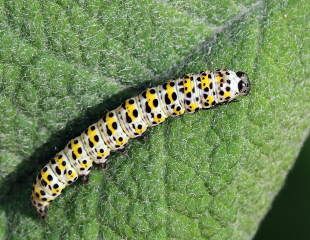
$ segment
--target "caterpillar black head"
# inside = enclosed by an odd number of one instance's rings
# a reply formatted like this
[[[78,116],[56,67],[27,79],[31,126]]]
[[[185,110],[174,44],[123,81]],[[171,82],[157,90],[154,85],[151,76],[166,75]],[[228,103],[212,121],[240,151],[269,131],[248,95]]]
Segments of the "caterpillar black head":
[[[248,77],[246,73],[240,71],[236,72],[229,70],[217,70],[215,73],[215,82],[217,85],[216,91],[217,89],[218,102],[221,103],[231,101],[239,97],[240,96],[244,96],[248,94],[250,90],[250,83]]]
[[[239,95],[243,95],[244,96],[248,94],[250,90],[250,84],[247,74],[243,72],[239,71],[237,72],[236,73],[236,74],[239,79],[238,83],[238,87]]]

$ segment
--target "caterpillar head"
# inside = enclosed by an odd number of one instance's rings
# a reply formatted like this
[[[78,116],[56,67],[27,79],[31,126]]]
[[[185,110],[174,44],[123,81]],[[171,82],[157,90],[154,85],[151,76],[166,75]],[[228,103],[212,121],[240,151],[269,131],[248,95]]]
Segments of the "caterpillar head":
[[[248,94],[250,90],[250,83],[248,77],[246,73],[240,71],[236,72],[229,70],[217,70],[215,73],[215,81],[217,85],[217,91],[218,101],[219,103],[232,101],[240,96],[244,96]]]

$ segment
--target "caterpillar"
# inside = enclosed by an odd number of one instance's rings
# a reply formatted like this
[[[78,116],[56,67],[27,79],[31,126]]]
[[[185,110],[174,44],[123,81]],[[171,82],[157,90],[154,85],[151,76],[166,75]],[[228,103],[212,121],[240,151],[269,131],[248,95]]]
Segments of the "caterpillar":
[[[53,200],[60,195],[63,189],[67,186],[72,184],[80,177],[87,179],[93,164],[104,164],[112,151],[122,150],[131,138],[136,138],[142,135],[146,131],[148,127],[155,126],[163,122],[170,116],[176,117],[186,113],[193,113],[200,109],[208,109],[217,105],[233,101],[240,96],[244,96],[248,94],[250,90],[250,84],[247,74],[240,71],[236,72],[225,69],[213,71],[203,71],[198,74],[188,74],[183,77],[176,80],[170,80],[159,86],[148,88],[137,96],[128,99],[117,108],[109,112],[98,121],[87,128],[81,135],[74,138],[68,142],[64,149],[56,154],[41,170],[37,176],[32,188],[31,201],[38,214],[43,218],[47,215],[48,207]]]

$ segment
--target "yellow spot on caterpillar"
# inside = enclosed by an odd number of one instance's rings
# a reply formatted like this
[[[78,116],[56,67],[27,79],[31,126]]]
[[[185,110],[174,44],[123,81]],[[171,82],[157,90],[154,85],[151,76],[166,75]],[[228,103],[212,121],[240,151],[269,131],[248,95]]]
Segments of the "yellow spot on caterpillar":
[[[145,127],[140,129],[136,128],[135,127],[135,132],[140,135],[144,132],[145,132],[146,128]]]
[[[127,99],[125,103],[125,105],[126,111],[129,117],[133,120],[137,119],[136,118],[133,113],[135,109],[136,109],[135,104],[131,104],[129,103],[130,99]]]
[[[210,80],[207,76],[203,76],[201,79],[201,83],[203,88],[208,87],[210,84]]]
[[[232,94],[228,91],[225,91],[224,94],[225,99],[226,97],[230,97],[231,95]]]
[[[153,120],[154,122],[159,123],[163,122],[165,119],[161,117],[162,118],[160,118],[156,116],[153,118]]]
[[[44,173],[43,168],[41,171],[42,179],[46,181],[48,185],[49,183],[50,185],[50,181],[48,179],[48,175],[50,175],[49,169],[45,172]]]
[[[113,123],[116,122],[117,122],[117,120],[115,116],[114,118],[114,113],[112,117],[107,114],[106,119],[106,123],[108,128],[112,133],[114,136],[115,130],[113,127]]]
[[[66,167],[67,166],[63,166],[62,163],[64,159],[63,158],[62,156],[61,158],[55,157],[54,159],[56,162],[58,167],[62,172]]]
[[[55,193],[59,195],[63,189],[64,187],[59,186],[57,189],[53,188],[52,189],[52,193],[55,194]]]
[[[211,95],[210,94],[207,98],[207,102],[210,104],[214,101],[214,97]]]
[[[173,110],[173,111],[176,115],[180,115],[184,114],[185,110],[184,108],[178,111],[175,107]]]
[[[183,84],[184,88],[184,90],[185,94],[191,92],[192,92],[193,88],[194,88],[194,84],[193,81],[192,81],[189,79],[185,79]]]
[[[147,89],[146,96],[146,97],[148,104],[152,110],[156,108],[158,106],[154,106],[153,100],[157,99],[158,98],[156,93],[153,94],[149,91],[151,91],[151,89]]]
[[[108,155],[108,151],[104,151],[102,154],[99,150],[99,152],[97,152],[97,157],[101,157],[104,158]]]
[[[220,82],[222,78],[223,77],[217,76],[215,78],[217,83],[221,83]]]
[[[79,148],[81,148],[81,144],[79,142],[75,144],[74,141],[74,139],[71,140],[72,151],[76,156],[78,159],[81,155],[78,151]]]
[[[119,145],[123,145],[124,141],[123,139],[119,140],[120,139],[116,139],[116,143]]]
[[[40,196],[41,194],[40,195],[41,186],[40,188],[37,182],[34,186],[34,190],[33,193],[36,193]],[[36,194],[34,194],[34,195],[35,195]]]
[[[100,134],[99,133],[98,131],[95,130],[97,129],[91,130],[91,127],[89,127],[87,131],[87,133],[88,137],[95,147],[98,143],[95,141],[95,136]]]
[[[88,168],[89,165],[87,161],[86,163],[82,163],[82,165],[86,168]]]
[[[68,179],[72,180],[71,181],[76,177],[77,177],[77,173],[74,171],[72,170],[74,169],[70,169],[69,171],[67,171],[66,175]],[[71,170],[70,174],[69,172]]]
[[[196,111],[194,110],[198,109],[198,103],[191,103],[189,106],[191,112]]]
[[[175,89],[172,85],[171,87],[170,84],[171,81],[169,81],[168,83],[167,81],[166,88],[166,92],[171,103],[175,102],[174,101],[172,97],[172,95],[175,91]]]

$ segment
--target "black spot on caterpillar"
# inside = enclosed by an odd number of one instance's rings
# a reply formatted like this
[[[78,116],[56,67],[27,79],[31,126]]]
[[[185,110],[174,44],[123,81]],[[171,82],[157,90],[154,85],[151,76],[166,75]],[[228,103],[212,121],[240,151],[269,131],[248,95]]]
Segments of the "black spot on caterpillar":
[[[157,125],[163,122],[168,116],[177,116],[187,113],[192,113],[200,109],[207,109],[225,103],[231,102],[240,96],[244,96],[248,94],[250,90],[249,81],[247,75],[243,72],[236,72],[228,70],[218,70],[214,72],[208,71],[204,71],[198,74],[187,74],[182,78],[168,82],[159,86],[146,89],[142,93],[135,97],[128,99],[116,109],[109,112],[96,123],[93,124],[79,136],[69,141],[65,148],[61,151],[48,163],[44,166],[38,175],[32,189],[32,203],[41,217],[45,217],[49,206],[50,202],[60,195],[63,189],[77,180],[79,176],[85,178],[88,176],[93,163],[103,165],[109,156],[111,151],[115,151],[121,149],[128,143],[129,139],[140,137],[149,127]]]

